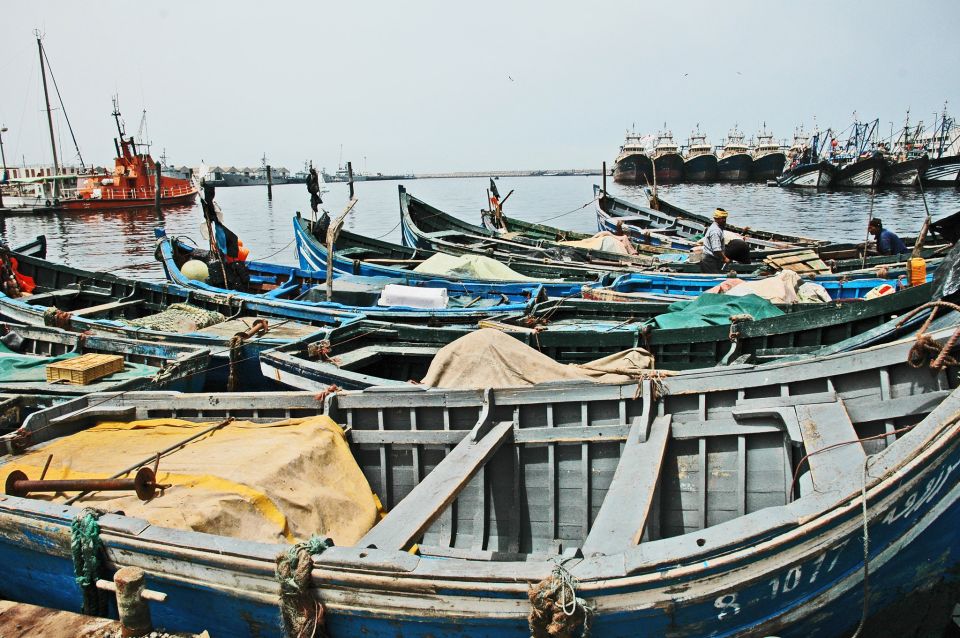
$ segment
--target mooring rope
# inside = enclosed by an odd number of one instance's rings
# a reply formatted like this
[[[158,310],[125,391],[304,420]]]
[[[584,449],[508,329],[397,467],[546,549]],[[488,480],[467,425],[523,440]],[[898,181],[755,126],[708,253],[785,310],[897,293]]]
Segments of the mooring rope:
[[[75,581],[80,588],[83,596],[82,613],[89,615],[105,616],[107,611],[106,601],[100,594],[96,586],[102,566],[101,559],[103,548],[98,520],[104,512],[91,508],[84,508],[74,519],[71,524],[71,550],[75,577]]]
[[[296,544],[278,555],[276,561],[276,576],[280,589],[279,601],[284,635],[290,638],[297,638],[317,636],[327,636],[324,627],[324,610],[322,604],[310,595],[311,573],[313,565],[312,556],[323,552],[334,545],[332,539],[313,536],[309,540]]]
[[[578,581],[566,568],[561,561],[556,564],[550,575],[529,589],[528,596],[531,606],[528,623],[532,638],[573,638],[576,628],[582,626],[581,638],[589,638],[591,634],[591,627],[595,609],[584,599],[577,596]]]
[[[859,638],[865,626],[867,620],[869,607],[869,537],[867,503],[866,491],[867,475],[869,466],[875,458],[875,455],[870,455],[865,458],[862,468],[861,501],[862,501],[862,527],[863,549],[863,602],[861,618],[857,628],[851,638]]]

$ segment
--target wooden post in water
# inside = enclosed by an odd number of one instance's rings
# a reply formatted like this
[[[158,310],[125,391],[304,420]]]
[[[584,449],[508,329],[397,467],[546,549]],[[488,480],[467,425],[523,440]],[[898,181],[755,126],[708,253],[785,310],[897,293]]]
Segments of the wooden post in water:
[[[268,193],[268,198],[272,200],[272,169],[270,165],[267,165],[266,168],[267,181]]]
[[[602,188],[603,194],[605,197],[607,190],[607,166],[605,160],[602,164]]]
[[[160,161],[155,161],[155,172],[156,170],[155,179],[155,210],[160,213],[161,207],[161,179],[162,167]]]

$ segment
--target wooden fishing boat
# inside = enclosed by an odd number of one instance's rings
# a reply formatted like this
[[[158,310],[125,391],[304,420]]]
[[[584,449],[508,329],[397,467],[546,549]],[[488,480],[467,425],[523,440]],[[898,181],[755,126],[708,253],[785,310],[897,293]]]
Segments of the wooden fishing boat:
[[[336,240],[332,267],[336,272],[362,276],[400,278],[422,281],[435,280],[440,275],[414,270],[438,251],[403,246],[364,236],[342,229]],[[585,271],[581,269],[558,269],[553,266],[529,262],[515,261],[511,258],[502,261],[523,278],[512,282],[524,284],[534,280],[542,285],[549,296],[561,297],[576,294],[585,285],[597,283],[609,283],[613,281],[615,273]],[[302,269],[325,272],[327,265],[327,249],[325,243],[317,238],[318,226],[315,222],[302,217],[298,214],[293,220],[297,254]],[[459,276],[454,273],[445,272],[441,276],[451,281],[497,285],[511,282],[509,280],[496,280]]]
[[[209,351],[198,347],[74,333],[55,328],[37,327],[0,322],[0,393],[7,395],[38,395],[64,399],[97,392],[126,390],[165,389],[196,392],[203,389],[209,361]],[[83,383],[51,380],[48,366],[64,366],[71,368],[62,374],[77,376]],[[88,366],[107,365],[117,370],[109,375],[86,378]],[[102,362],[106,358],[102,355],[113,355],[122,359]],[[78,361],[81,356],[91,361]],[[87,355],[101,355],[99,359]]]
[[[100,336],[123,337],[154,342],[199,346],[212,352],[208,383],[213,387],[225,387],[232,370],[244,387],[254,389],[264,384],[257,359],[259,351],[300,339],[343,322],[356,319],[359,315],[331,310],[322,315],[316,312],[293,317],[288,313],[278,314],[266,305],[223,295],[211,295],[169,284],[138,281],[119,277],[110,273],[99,273],[54,263],[22,253],[14,252],[20,273],[33,278],[37,287],[33,294],[14,298],[0,292],[0,315],[9,320],[35,326],[48,325]]]
[[[597,197],[597,214],[600,227],[610,228],[620,221],[625,232],[642,236],[646,228],[672,228],[677,234],[689,237],[696,237],[703,234],[712,221],[709,217],[687,211],[647,192],[648,197],[658,208],[649,208],[603,193],[600,187],[595,185],[594,190]],[[904,262],[911,257],[910,253],[894,255],[868,255],[865,260],[860,256],[861,248],[859,244],[849,243],[832,243],[803,237],[728,225],[727,230],[747,236],[748,243],[761,249],[753,254],[762,259],[765,250],[771,250],[779,245],[787,244],[812,250],[823,260],[831,265],[834,273]],[[948,250],[960,219],[960,213],[955,213],[938,220],[938,227],[928,235],[922,248],[921,257],[928,258],[943,254]],[[914,244],[914,239],[909,237],[904,240],[909,245]],[[783,252],[796,249],[781,247]]]
[[[399,188],[402,236],[404,245],[455,254],[484,254],[494,256],[515,256],[519,258],[563,265],[571,263],[607,269],[656,268],[657,262],[648,255],[629,255],[588,249],[562,244],[539,233],[532,238],[521,234],[506,235],[466,222],[444,212],[410,195],[401,184]],[[690,250],[693,242],[654,232],[645,245],[658,250]]]
[[[667,312],[669,302],[609,303],[568,299],[540,303],[530,316],[480,324],[500,330],[561,363],[579,364],[640,346],[653,356],[656,369],[674,371],[750,362],[764,362],[790,355],[808,355],[823,347],[849,341],[848,348],[856,347],[856,339],[930,300],[930,283],[872,300],[842,303],[782,305],[783,315],[761,319],[743,318],[720,325],[677,328],[657,328],[652,318]],[[372,386],[404,386],[423,377],[440,348],[471,332],[469,327],[434,329],[361,320],[316,337],[261,353],[260,360],[264,376],[293,388],[318,391],[333,385],[346,389],[360,389]],[[891,330],[886,339],[903,333]]]
[[[537,301],[546,299],[546,292],[534,282],[527,284],[469,284],[436,279],[429,281],[398,279],[393,281],[410,287],[440,289],[446,294],[447,304],[440,308],[405,306],[351,305],[325,301],[325,272],[259,262],[242,262],[249,280],[237,285],[241,289],[222,288],[187,277],[179,268],[194,258],[208,263],[211,257],[209,253],[167,237],[160,227],[156,231],[158,244],[156,253],[169,279],[175,284],[211,295],[231,295],[243,300],[252,300],[272,308],[281,315],[288,309],[302,315],[316,309],[321,313],[332,310],[394,321],[416,321],[436,325],[446,322],[474,323],[481,319],[496,315],[528,312]],[[218,265],[214,256],[209,269],[215,273]]]
[[[351,546],[310,545],[311,569],[301,582],[300,607],[320,613],[330,636],[364,635],[506,637],[535,636],[551,618],[573,636],[588,614],[592,634],[605,637],[741,635],[842,638],[866,620],[862,636],[906,636],[911,602],[927,611],[944,575],[958,566],[960,400],[954,368],[911,367],[906,360],[916,341],[908,339],[862,351],[802,361],[683,374],[621,386],[562,382],[524,389],[338,392],[326,398],[325,413],[346,428],[355,459],[388,514]],[[278,636],[276,559],[291,546],[172,529],[120,514],[103,514],[98,520],[104,578],[125,565],[144,569],[151,589],[167,594],[167,603],[152,606],[153,622],[170,630],[199,630],[216,618],[218,635]],[[257,422],[318,413],[314,393],[270,395],[131,393],[120,396],[98,395],[33,415],[16,435],[0,439],[11,450],[26,440],[35,445],[88,428],[92,405],[113,422],[158,417],[217,423],[232,415]],[[0,503],[0,554],[7,568],[0,596],[62,609],[79,608],[83,595],[75,580],[70,548],[72,524],[80,508],[8,495]],[[957,319],[929,333],[941,343],[955,333]],[[561,613],[560,588],[570,615]],[[315,614],[302,619],[310,632]]]

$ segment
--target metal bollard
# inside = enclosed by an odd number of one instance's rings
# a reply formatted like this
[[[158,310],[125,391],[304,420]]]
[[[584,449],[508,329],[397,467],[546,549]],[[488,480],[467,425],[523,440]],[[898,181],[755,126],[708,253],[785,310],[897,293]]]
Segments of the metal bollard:
[[[117,604],[121,625],[121,635],[125,638],[132,638],[144,636],[153,631],[148,600],[164,602],[167,596],[163,593],[145,589],[145,574],[140,568],[132,567],[123,567],[116,572],[113,582],[102,580],[98,580],[96,584],[99,589],[115,592]]]

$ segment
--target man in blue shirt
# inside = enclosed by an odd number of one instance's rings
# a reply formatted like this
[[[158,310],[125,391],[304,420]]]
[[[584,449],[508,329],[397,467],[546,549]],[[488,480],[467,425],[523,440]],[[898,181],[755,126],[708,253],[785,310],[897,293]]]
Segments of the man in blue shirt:
[[[717,208],[714,213],[714,222],[707,229],[702,240],[702,258],[700,264],[701,273],[716,274],[721,273],[723,267],[729,260],[724,253],[725,244],[723,231],[727,221],[727,212],[721,208]]]
[[[878,253],[882,255],[892,255],[906,253],[908,250],[904,242],[893,232],[888,229],[884,229],[880,218],[873,218],[868,225],[868,232],[874,236],[876,243]]]

